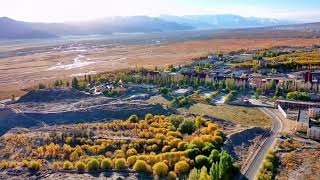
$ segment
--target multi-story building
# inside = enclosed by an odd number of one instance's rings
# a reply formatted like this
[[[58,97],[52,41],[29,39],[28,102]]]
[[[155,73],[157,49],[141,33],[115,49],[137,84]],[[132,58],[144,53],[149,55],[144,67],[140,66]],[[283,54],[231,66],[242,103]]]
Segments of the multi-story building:
[[[299,110],[299,112],[296,125],[296,131],[301,132],[307,133],[307,137],[311,139],[320,140],[320,118],[319,120],[320,114],[320,108],[311,108],[307,111],[308,110]]]

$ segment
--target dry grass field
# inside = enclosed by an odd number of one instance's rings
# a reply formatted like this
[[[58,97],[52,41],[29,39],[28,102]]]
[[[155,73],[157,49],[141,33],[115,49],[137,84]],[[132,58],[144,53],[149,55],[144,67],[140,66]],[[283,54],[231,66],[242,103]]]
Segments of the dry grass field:
[[[250,49],[254,49],[267,48],[275,46],[308,46],[320,44],[320,39],[315,38],[303,39],[299,38],[265,39],[254,39],[218,39],[196,40],[157,45],[127,45],[111,47],[97,48],[86,51],[53,51],[51,47],[43,51],[35,53],[4,58],[0,58],[0,99],[8,98],[13,94],[17,96],[24,94],[21,90],[37,84],[40,82],[51,82],[57,79],[71,79],[71,77],[81,75],[85,73],[96,73],[124,69],[133,68],[137,66],[144,66],[148,67],[155,66],[164,66],[169,64],[180,65],[191,62],[191,58],[211,52],[225,51],[226,52],[243,48]],[[80,62],[75,60],[79,55],[84,55]],[[13,47],[14,50],[18,50],[23,52],[23,47]],[[6,50],[11,49],[6,46]],[[43,46],[38,48],[44,48]]]
[[[266,128],[270,128],[271,126],[271,122],[270,118],[258,109],[254,108],[250,108],[238,106],[223,105],[219,106],[213,106],[205,104],[197,104],[192,106],[188,109],[181,108],[180,111],[184,112],[186,111],[190,113],[201,115],[206,115],[212,117],[229,121],[234,123],[243,125],[244,126],[254,126]]]

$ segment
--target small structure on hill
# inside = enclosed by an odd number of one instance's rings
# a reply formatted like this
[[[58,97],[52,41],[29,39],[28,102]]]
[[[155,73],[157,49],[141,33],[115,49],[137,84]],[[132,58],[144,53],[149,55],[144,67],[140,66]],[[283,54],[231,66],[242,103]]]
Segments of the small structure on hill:
[[[187,96],[191,94],[192,94],[192,89],[190,88],[186,88],[188,89],[179,89],[173,92],[173,95],[176,96]]]

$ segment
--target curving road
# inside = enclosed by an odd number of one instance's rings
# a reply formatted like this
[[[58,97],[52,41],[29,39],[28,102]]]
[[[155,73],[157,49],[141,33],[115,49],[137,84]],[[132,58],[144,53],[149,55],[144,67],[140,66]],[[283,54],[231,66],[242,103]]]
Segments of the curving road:
[[[261,142],[258,149],[255,151],[248,164],[242,171],[243,176],[239,179],[245,179],[254,180],[255,177],[259,169],[259,168],[263,162],[264,158],[268,151],[270,149],[274,147],[276,140],[276,139],[280,134],[282,130],[283,125],[282,124],[281,118],[277,113],[277,109],[261,108],[259,108],[260,110],[269,116],[272,120],[272,128],[270,134],[265,140]]]

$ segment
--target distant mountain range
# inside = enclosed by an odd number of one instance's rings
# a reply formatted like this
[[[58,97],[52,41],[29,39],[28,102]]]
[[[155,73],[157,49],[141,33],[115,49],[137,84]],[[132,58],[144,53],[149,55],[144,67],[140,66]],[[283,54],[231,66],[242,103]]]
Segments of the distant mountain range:
[[[19,39],[42,38],[52,38],[62,36],[100,35],[106,35],[116,33],[138,33],[161,32],[198,29],[227,29],[246,28],[285,25],[297,23],[288,21],[264,18],[246,17],[231,15],[203,15],[181,16],[173,16],[163,15],[159,17],[138,16],[124,17],[111,17],[92,21],[73,23],[35,23],[19,21],[4,17],[0,18],[0,39]]]
[[[131,17],[115,17],[86,22],[72,23],[35,23],[18,21],[5,17],[0,18],[0,39],[10,39],[33,38],[50,38],[60,36],[69,36],[92,35],[105,35],[115,33],[139,33],[158,32],[169,31],[186,30],[193,29],[193,27],[172,22],[165,21],[158,18],[153,18],[145,16],[135,16]]]
[[[244,28],[261,27],[270,26],[285,25],[297,23],[296,21],[280,20],[268,18],[246,17],[244,17],[236,15],[231,15],[225,14],[227,15],[199,15],[177,16],[173,16],[163,15],[158,18],[160,18],[164,20],[169,21],[175,22],[180,24],[184,24],[190,26],[203,29],[229,29]]]

